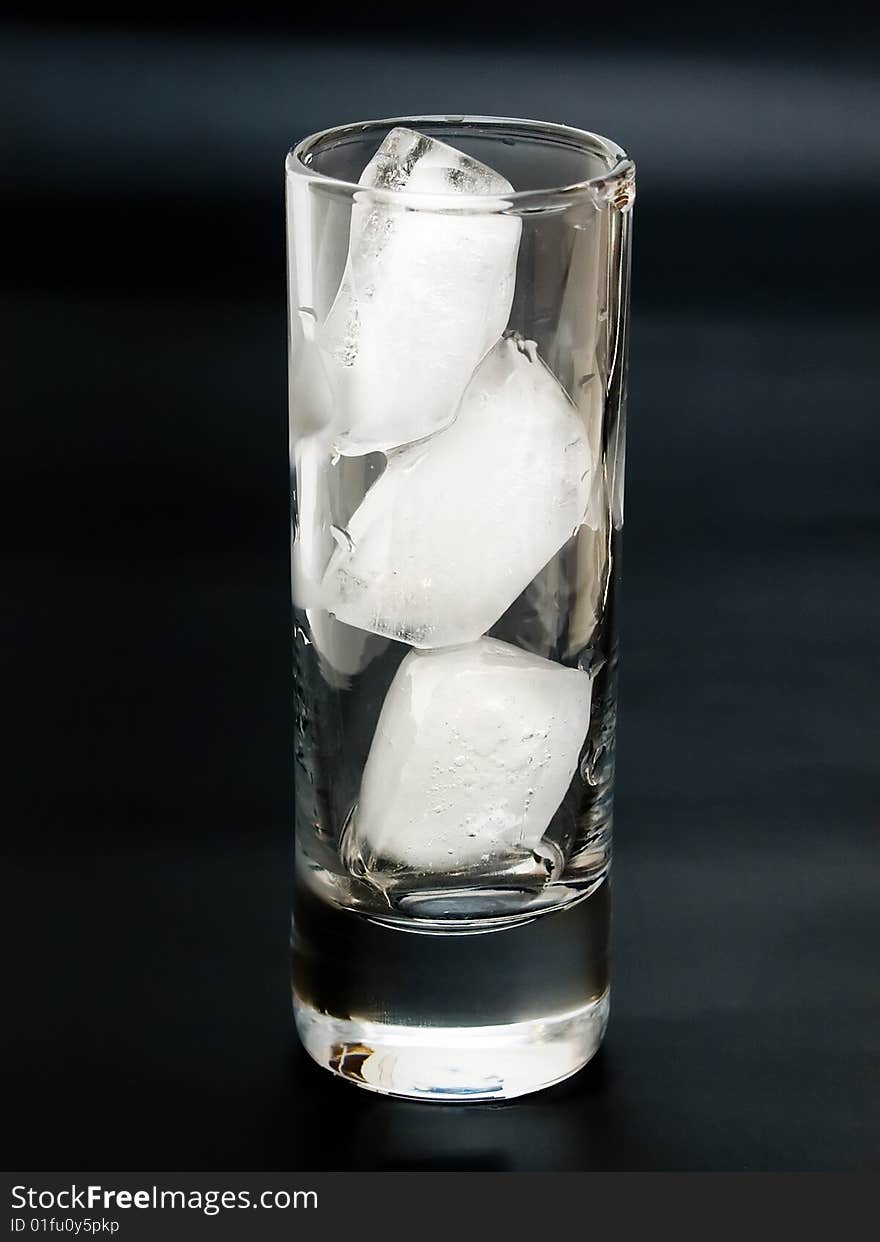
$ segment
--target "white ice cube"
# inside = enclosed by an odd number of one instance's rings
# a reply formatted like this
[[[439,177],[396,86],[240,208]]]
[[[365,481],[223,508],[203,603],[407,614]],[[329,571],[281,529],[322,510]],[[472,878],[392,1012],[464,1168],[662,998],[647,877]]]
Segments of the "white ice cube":
[[[471,642],[486,633],[583,521],[590,490],[591,456],[582,421],[562,388],[537,356],[533,342],[501,340],[481,364],[467,388],[454,424],[428,441],[390,455],[386,468],[348,522],[346,543],[334,552],[323,582],[324,606],[348,624],[427,648]]]
[[[426,436],[450,423],[473,369],[505,330],[512,302],[521,223],[516,216],[452,206],[440,199],[432,210],[409,210],[404,202],[369,194],[369,188],[446,196],[460,194],[501,197],[513,192],[510,183],[491,169],[447,145],[402,127],[391,131],[359,179],[365,190],[356,195],[351,216],[349,255],[341,287],[317,338],[334,394],[336,410],[335,445],[343,455],[390,449]]]
[[[360,797],[351,829],[354,852],[370,864],[385,859],[417,870],[444,871],[502,863],[537,848],[571,783],[590,724],[591,680],[586,673],[564,667],[495,639],[485,638],[474,644],[439,652],[411,652],[400,665],[384,702],[363,775]]]

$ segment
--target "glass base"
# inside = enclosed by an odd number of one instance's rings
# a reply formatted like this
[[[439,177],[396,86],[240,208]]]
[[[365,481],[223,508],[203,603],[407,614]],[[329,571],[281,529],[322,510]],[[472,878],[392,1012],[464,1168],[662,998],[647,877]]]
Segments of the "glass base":
[[[393,1025],[358,1019],[342,1019],[319,1012],[294,994],[294,1011],[300,1039],[312,1059],[319,1065],[365,1089],[393,1096],[447,1102],[506,1100],[546,1088],[573,1075],[593,1057],[600,1045],[608,1019],[609,999],[607,993],[576,1010],[503,1025],[439,1027]]]

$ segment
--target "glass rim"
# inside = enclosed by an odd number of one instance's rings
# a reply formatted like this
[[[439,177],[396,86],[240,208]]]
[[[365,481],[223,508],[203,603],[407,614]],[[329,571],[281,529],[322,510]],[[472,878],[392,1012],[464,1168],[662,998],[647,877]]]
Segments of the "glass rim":
[[[355,122],[318,131],[300,140],[289,152],[285,161],[286,172],[346,196],[366,192],[375,200],[399,203],[404,200],[413,208],[452,210],[502,211],[511,209],[536,210],[568,204],[583,195],[628,207],[633,197],[635,165],[624,149],[611,140],[592,132],[557,123],[518,118],[461,114],[441,114],[398,117]],[[321,146],[332,140],[339,141],[397,127],[417,128],[426,125],[481,129],[492,131],[518,130],[523,137],[567,147],[604,160],[608,165],[607,172],[571,183],[513,192],[500,196],[472,194],[411,192],[401,189],[368,187],[323,173],[312,167],[309,161]]]

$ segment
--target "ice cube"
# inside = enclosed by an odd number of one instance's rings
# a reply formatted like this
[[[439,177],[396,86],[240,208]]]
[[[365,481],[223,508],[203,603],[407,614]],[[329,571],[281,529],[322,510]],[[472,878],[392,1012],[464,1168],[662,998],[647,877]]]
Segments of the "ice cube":
[[[564,667],[495,639],[485,638],[476,643],[440,652],[411,652],[400,665],[384,701],[363,775],[359,801],[352,823],[348,853],[361,859],[369,871],[379,869],[383,860],[417,870],[443,873],[502,865],[536,849],[569,788],[590,724],[591,680],[585,672]]]
[[[427,648],[472,642],[487,631],[582,523],[590,491],[591,459],[583,424],[567,395],[537,356],[534,343],[508,339],[499,342],[480,365],[465,393],[455,423],[426,442],[391,454],[383,474],[367,493],[347,527],[348,543],[334,552],[323,581],[325,607],[348,624]]]
[[[504,331],[512,302],[521,226],[519,218],[492,210],[461,209],[439,199],[435,210],[413,210],[404,203],[370,195],[370,188],[445,196],[461,194],[502,197],[513,192],[510,183],[493,170],[448,145],[404,128],[392,129],[359,180],[366,190],[356,195],[352,210],[348,261],[337,297],[317,335],[336,403],[336,447],[343,455],[385,450],[422,438],[450,423],[464,389],[478,363]]]

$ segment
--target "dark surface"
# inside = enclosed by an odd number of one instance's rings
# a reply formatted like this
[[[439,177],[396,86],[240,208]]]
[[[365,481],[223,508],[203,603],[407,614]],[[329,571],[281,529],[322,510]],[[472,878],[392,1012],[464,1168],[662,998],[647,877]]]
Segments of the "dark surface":
[[[785,59],[719,61],[662,50],[651,61],[617,58],[619,95],[590,94],[599,51],[519,52],[514,85],[473,73],[471,54],[410,49],[385,53],[366,46],[334,76],[326,45],[122,35],[109,55],[101,33],[18,31],[6,42],[16,120],[6,165],[15,247],[1,321],[11,397],[3,462],[4,597],[0,634],[6,729],[3,817],[7,827],[7,1169],[851,1169],[878,1164],[877,812],[877,362],[874,282],[859,227],[876,209],[876,98],[856,64],[821,71]],[[464,107],[585,122],[620,139],[639,159],[621,674],[612,1023],[603,1053],[571,1083],[511,1105],[463,1108],[384,1101],[332,1080],[309,1064],[293,1039],[286,980],[291,800],[281,159],[289,139],[353,115],[440,109],[453,98]],[[837,154],[849,196],[815,194],[811,154],[817,117],[847,122],[847,149]],[[780,167],[756,122],[763,98],[765,123],[788,132]]]

